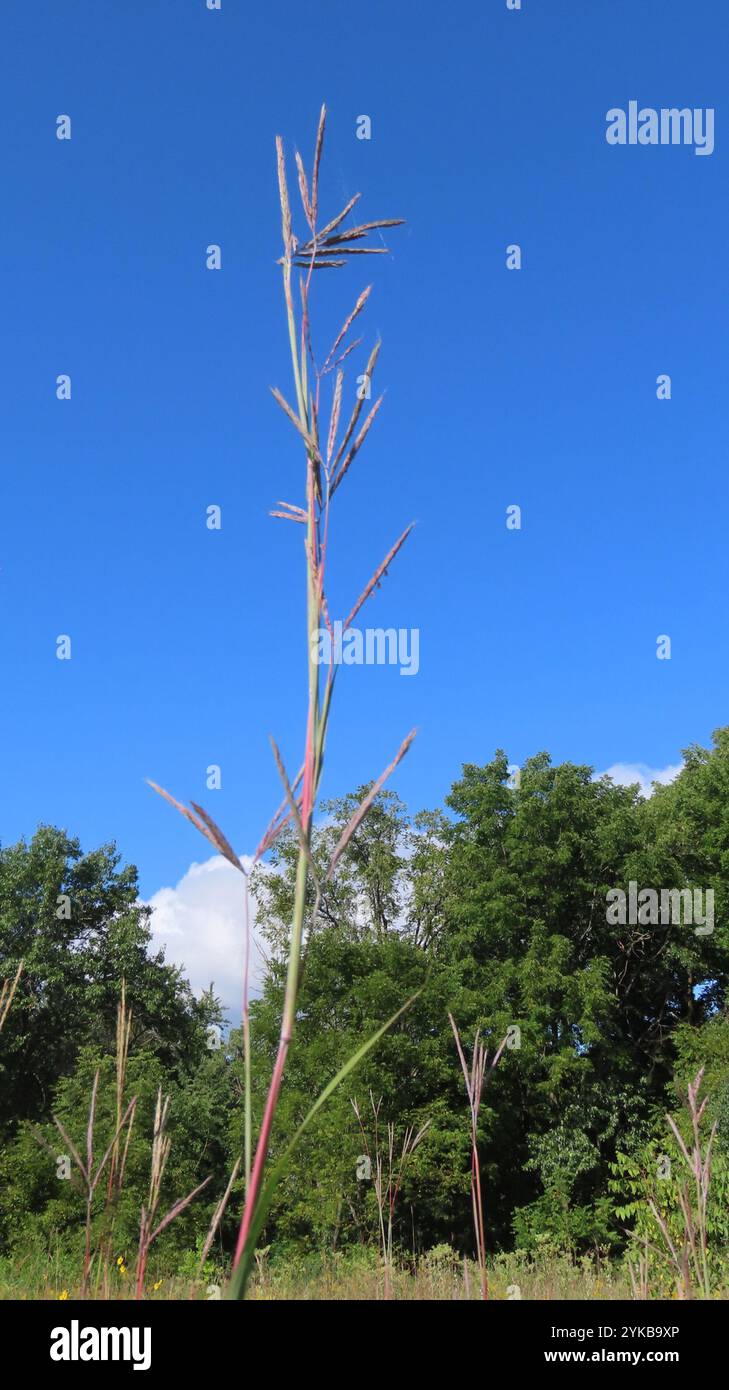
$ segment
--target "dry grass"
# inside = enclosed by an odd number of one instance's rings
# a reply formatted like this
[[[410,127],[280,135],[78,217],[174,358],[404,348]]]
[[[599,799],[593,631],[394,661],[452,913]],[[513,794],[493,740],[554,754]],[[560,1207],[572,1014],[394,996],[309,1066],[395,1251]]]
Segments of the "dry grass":
[[[676,1140],[688,1177],[678,1185],[678,1200],[682,1223],[680,1235],[672,1234],[666,1217],[653,1197],[648,1198],[648,1206],[658,1229],[665,1257],[672,1269],[679,1299],[690,1299],[695,1296],[710,1298],[713,1292],[709,1265],[708,1206],[711,1183],[712,1152],[717,1128],[715,1121],[704,1144],[701,1130],[708,1099],[698,1100],[704,1072],[703,1066],[687,1089],[686,1106],[690,1120],[691,1148],[687,1147],[674,1117],[668,1113],[666,1120]],[[644,1248],[630,1274],[634,1296],[644,1298],[648,1292],[648,1258],[649,1242],[645,1237]]]
[[[110,1271],[116,1210],[123,1187],[130,1141],[136,1115],[137,1099],[135,1095],[124,1108],[126,1078],[132,1015],[126,1004],[125,981],[122,982],[120,1003],[117,1010],[115,1091],[116,1125],[112,1139],[100,1159],[95,1159],[95,1138],[100,1072],[96,1071],[92,1087],[85,1138],[85,1158],[58,1117],[54,1115],[53,1120],[75,1165],[70,1174],[70,1182],[85,1195],[85,1232],[82,1274],[77,1297],[91,1298],[91,1267],[96,1266],[95,1297],[110,1298]],[[157,1238],[209,1183],[210,1175],[190,1193],[174,1203],[161,1220],[157,1220],[163,1180],[171,1145],[167,1129],[170,1099],[163,1096],[160,1087],[157,1097],[152,1141],[150,1183],[147,1202],[141,1209],[135,1292],[137,1300],[145,1296],[145,1277],[150,1247]],[[108,1163],[109,1167],[103,1211],[98,1237],[92,1239],[94,1198]],[[36,1141],[56,1160],[57,1156],[39,1129],[33,1126]],[[230,1186],[213,1219],[211,1241],[230,1191]]]
[[[378,1214],[386,1300],[391,1296],[392,1275],[394,1267],[393,1254],[393,1228],[395,1211],[408,1161],[424,1137],[431,1123],[429,1119],[417,1131],[411,1125],[406,1129],[398,1147],[396,1143],[395,1123],[389,1122],[386,1127],[386,1141],[382,1143],[380,1117],[382,1098],[376,1103],[370,1090],[370,1104],[373,1120],[373,1138],[371,1144],[357,1098],[351,1100],[361,1133],[367,1159],[373,1172],[373,1183]]]
[[[356,1268],[334,1261],[312,1277],[284,1269],[252,1281],[250,1297],[256,1299],[310,1301],[406,1301],[481,1301],[481,1272],[477,1263],[461,1262],[448,1267],[430,1264],[426,1256],[414,1270],[395,1266],[391,1269],[389,1289],[386,1294],[381,1269]],[[497,1301],[532,1300],[596,1300],[629,1299],[631,1295],[629,1279],[619,1271],[598,1271],[558,1260],[551,1264],[534,1264],[523,1259],[510,1257],[488,1264],[490,1298]]]
[[[209,1176],[186,1196],[175,1202],[162,1219],[157,1223],[157,1216],[161,1194],[162,1184],[172,1142],[166,1131],[169,1113],[170,1097],[163,1097],[161,1087],[157,1097],[154,1125],[148,1203],[141,1209],[140,1232],[137,1262],[136,1299],[144,1297],[146,1268],[150,1248],[153,1242],[208,1184]]]
[[[481,1166],[478,1145],[478,1123],[483,1090],[487,1076],[497,1065],[506,1043],[504,1038],[487,1069],[488,1054],[477,1030],[474,1040],[471,1067],[467,1064],[458,1028],[452,1015],[448,1014],[461,1064],[469,1107],[471,1150],[471,1189],[473,1220],[482,1300],[489,1299],[489,1290],[486,1255],[484,1207],[481,1178]]]
[[[387,1290],[385,1285],[383,1264],[375,1251],[362,1250],[289,1265],[280,1262],[270,1267],[262,1256],[250,1280],[247,1297],[257,1301],[481,1301],[479,1265],[440,1248],[414,1263],[391,1265]],[[575,1261],[559,1256],[532,1260],[520,1253],[495,1257],[487,1263],[491,1301],[535,1300],[606,1301],[631,1299],[631,1287],[627,1272],[622,1265],[597,1265],[589,1259]],[[188,1279],[172,1276],[149,1282],[145,1297],[157,1301],[182,1300],[208,1301],[219,1296],[225,1280],[224,1271],[197,1280],[192,1288]],[[64,1294],[71,1299],[81,1296],[80,1286],[63,1282],[62,1274],[45,1273],[34,1281],[11,1278],[0,1265],[0,1298],[57,1299]],[[134,1285],[126,1282],[114,1296],[133,1301],[135,1294]],[[729,1297],[729,1288],[714,1297]],[[90,1299],[102,1296],[92,1291]]]

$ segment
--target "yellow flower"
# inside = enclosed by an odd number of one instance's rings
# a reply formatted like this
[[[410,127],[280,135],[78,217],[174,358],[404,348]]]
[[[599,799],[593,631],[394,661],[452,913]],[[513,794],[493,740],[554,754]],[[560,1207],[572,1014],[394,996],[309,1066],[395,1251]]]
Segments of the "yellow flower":
[[[124,1263],[124,1257],[120,1255],[117,1260],[117,1266],[121,1267]]]
[[[58,1296],[59,1301],[64,1301],[68,1299],[69,1295],[67,1289],[63,1289]]]
[[[153,1284],[153,1287],[154,1291],[158,1291],[161,1286],[163,1281],[160,1279]]]

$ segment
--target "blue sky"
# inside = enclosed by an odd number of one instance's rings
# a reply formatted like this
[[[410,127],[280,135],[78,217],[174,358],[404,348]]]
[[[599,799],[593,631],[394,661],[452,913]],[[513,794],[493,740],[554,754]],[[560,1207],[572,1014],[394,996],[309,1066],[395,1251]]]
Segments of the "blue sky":
[[[315,310],[323,343],[372,277],[366,344],[383,336],[378,382],[388,393],[377,425],[338,500],[331,554],[333,606],[343,612],[407,521],[419,524],[366,615],[369,624],[420,628],[420,673],[409,679],[390,667],[352,667],[338,685],[324,793],[337,796],[380,771],[412,724],[420,736],[393,784],[414,808],[441,803],[463,761],[486,762],[501,745],[516,764],[543,747],[557,760],[664,767],[726,720],[727,288],[726,62],[729,9],[710,0],[525,0],[519,13],[497,0],[346,5],[223,1],[218,13],[199,0],[38,1],[3,13],[2,468],[0,599],[3,650],[0,836],[6,844],[43,821],[64,825],[88,847],[111,838],[138,867],[145,897],[179,881],[205,846],[143,783],[146,776],[207,805],[241,853],[251,850],[280,795],[267,737],[273,731],[293,765],[302,747],[306,657],[300,532],[266,516],[275,499],[301,500],[301,454],[267,387],[291,391],[280,284],[274,133],[309,157],[321,100],[330,108],[321,195],[331,216],[358,189],[364,214],[408,219],[389,239],[393,254],[355,263],[322,284]],[[716,148],[708,158],[687,147],[608,146],[605,113],[634,99],[642,106],[715,108]],[[522,246],[523,270],[505,269],[505,246]],[[72,400],[56,400],[57,374],[71,374]],[[222,246],[222,270],[205,270],[208,244]],[[671,374],[672,400],[656,400],[656,376]],[[72,661],[56,660],[57,635],[72,636]],[[221,765],[222,790],[207,792],[204,770]],[[222,506],[221,533],[205,528],[208,505]],[[508,505],[523,507],[522,531],[505,528]],[[56,140],[57,115],[72,116],[72,140]],[[656,660],[657,635],[671,635],[672,660]],[[371,116],[372,140],[356,139],[357,116]]]

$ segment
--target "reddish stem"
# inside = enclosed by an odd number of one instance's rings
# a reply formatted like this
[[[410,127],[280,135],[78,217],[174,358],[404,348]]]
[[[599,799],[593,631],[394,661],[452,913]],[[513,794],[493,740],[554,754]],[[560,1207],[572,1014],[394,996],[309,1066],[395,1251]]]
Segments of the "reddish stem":
[[[282,1035],[279,1042],[279,1047],[269,1089],[260,1133],[257,1145],[250,1183],[237,1242],[233,1265],[233,1270],[237,1267],[246,1244],[251,1225],[268,1150],[270,1134],[284,1072],[290,1037]]]

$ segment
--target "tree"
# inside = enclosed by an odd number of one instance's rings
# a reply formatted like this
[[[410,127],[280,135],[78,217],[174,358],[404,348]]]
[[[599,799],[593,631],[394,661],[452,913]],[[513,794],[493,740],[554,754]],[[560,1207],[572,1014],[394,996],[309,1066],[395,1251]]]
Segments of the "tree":
[[[448,802],[458,816],[449,853],[444,952],[454,962],[470,1002],[470,1016],[458,1022],[499,1033],[510,1024],[519,1028],[519,1044],[494,1080],[495,1094],[513,1080],[509,1104],[523,1107],[510,1165],[524,1173],[539,1172],[542,1188],[579,1206],[591,1205],[604,1190],[618,1135],[646,1136],[653,1117],[663,1106],[675,1056],[675,1031],[684,1020],[701,1026],[724,997],[729,959],[726,929],[704,938],[675,920],[649,927],[638,922],[612,925],[606,910],[606,892],[634,881],[655,888],[714,883],[719,901],[727,901],[727,738],[718,735],[716,753],[694,752],[677,781],[646,802],[636,788],[617,787],[608,778],[595,779],[591,768],[565,764],[554,767],[545,753],[526,761],[517,786],[508,785],[506,756],[500,753],[486,768],[466,767]],[[554,1145],[554,1136],[568,1124],[571,1143]],[[518,1208],[516,1177],[504,1196]]]
[[[150,953],[150,910],[139,903],[135,867],[122,866],[114,845],[106,845],[83,855],[79,842],[61,830],[43,825],[31,839],[0,850],[0,975],[8,974],[24,958],[24,970],[2,1038],[0,1053],[0,1135],[9,1132],[20,1120],[46,1118],[57,1081],[72,1074],[81,1049],[90,1044],[101,1053],[112,1050],[122,978],[126,981],[126,998],[133,1011],[133,1046],[147,1049],[178,1074],[196,1065],[207,1051],[207,1027],[219,1020],[220,1008],[210,997],[197,1002],[179,970],[165,962],[163,952]]]

